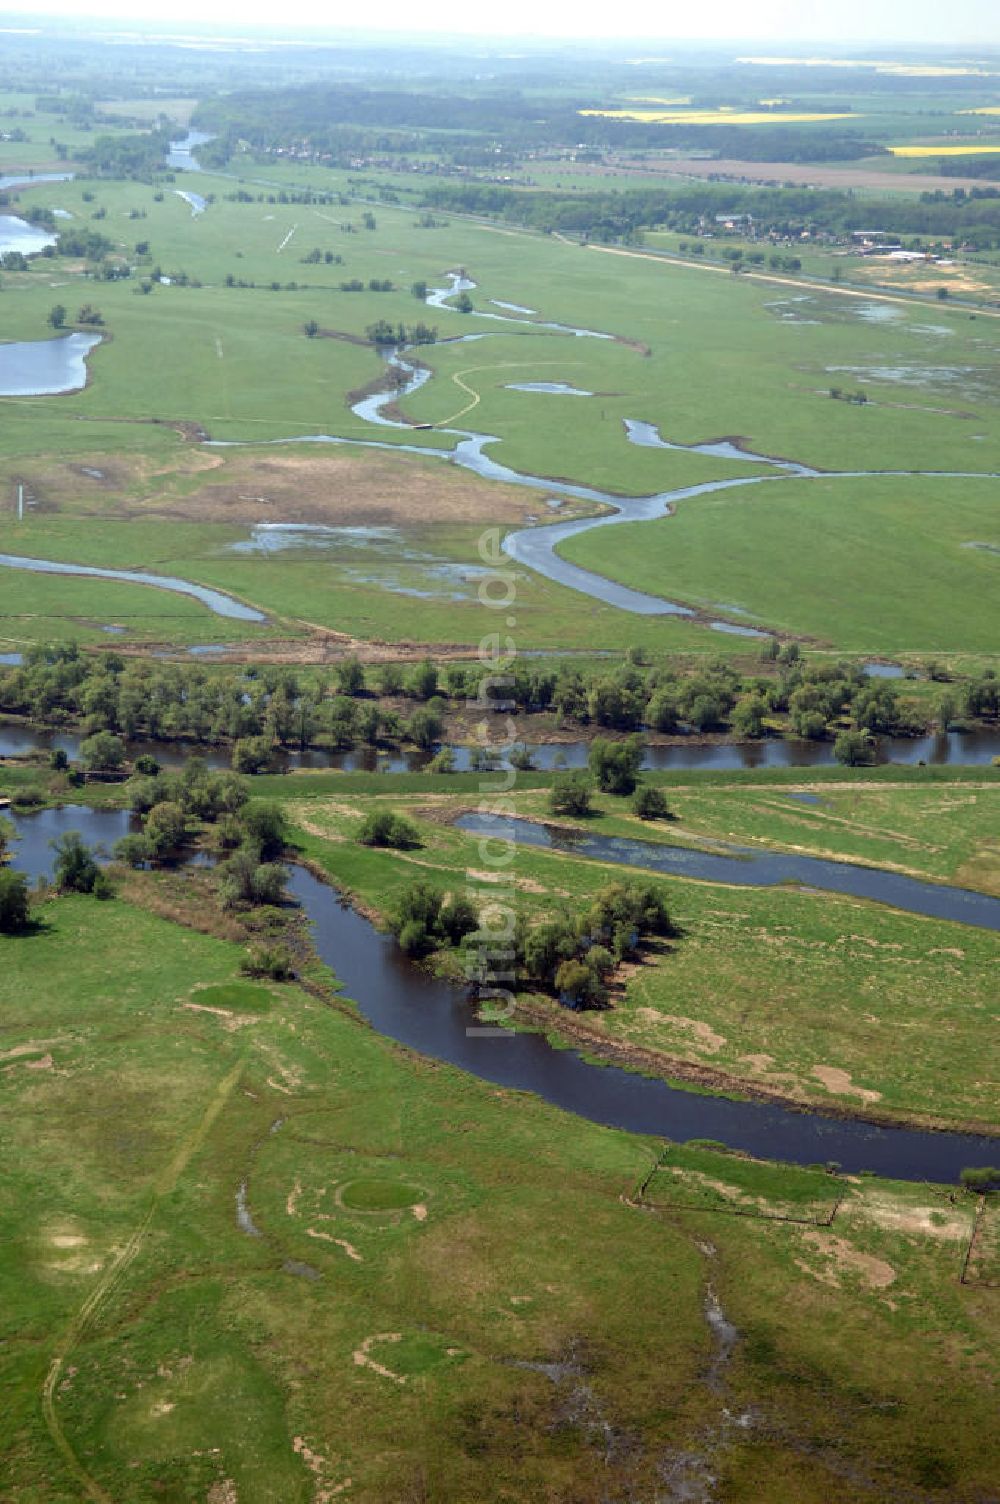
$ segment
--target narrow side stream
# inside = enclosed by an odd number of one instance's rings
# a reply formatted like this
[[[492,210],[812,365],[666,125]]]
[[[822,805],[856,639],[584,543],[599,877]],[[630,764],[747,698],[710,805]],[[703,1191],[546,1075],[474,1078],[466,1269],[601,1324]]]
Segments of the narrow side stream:
[[[800,885],[882,903],[909,913],[1000,931],[1000,899],[971,890],[929,882],[877,867],[754,848],[724,847],[722,851],[703,851],[663,843],[595,834],[542,824],[515,817],[497,819],[470,812],[457,818],[456,826],[470,832],[664,874],[745,886]]]

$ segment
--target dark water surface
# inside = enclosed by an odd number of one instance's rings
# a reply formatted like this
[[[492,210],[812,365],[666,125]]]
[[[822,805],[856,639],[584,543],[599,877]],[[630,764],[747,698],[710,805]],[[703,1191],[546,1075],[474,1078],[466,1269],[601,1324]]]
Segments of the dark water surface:
[[[974,891],[925,881],[885,869],[777,851],[732,847],[710,852],[639,839],[623,838],[545,825],[514,817],[501,819],[470,813],[460,816],[455,825],[468,832],[509,839],[528,845],[669,875],[744,886],[799,885],[882,903],[906,912],[1000,932],[1000,899]]]
[[[437,979],[409,964],[393,941],[340,901],[337,892],[300,867],[291,868],[289,887],[313,925],[316,948],[374,1027],[384,1035],[503,1087],[533,1092],[554,1105],[604,1125],[681,1141],[694,1137],[711,1138],[762,1157],[805,1163],[837,1162],[849,1173],[867,1170],[894,1178],[955,1182],[962,1168],[995,1160],[998,1143],[984,1136],[880,1127],[855,1120],[832,1118],[775,1105],[733,1100],[686,1091],[612,1067],[590,1065],[572,1050],[554,1049],[539,1035],[486,1030],[478,1024],[465,989]],[[34,876],[52,874],[50,838],[75,828],[89,844],[111,845],[131,827],[127,812],[68,807],[15,818],[19,837],[13,848],[14,865]]]
[[[644,770],[734,770],[776,767],[809,769],[836,765],[831,742],[773,739],[754,742],[708,743],[692,738],[689,742],[648,746],[643,757]],[[882,738],[877,742],[878,764],[989,766],[1000,753],[1000,730],[983,727],[969,732],[957,732],[913,738]],[[346,751],[313,747],[303,751],[276,749],[271,762],[274,772],[303,768],[392,773],[425,771],[435,752],[411,748],[386,749],[360,745]],[[79,759],[82,735],[74,731],[51,731],[11,722],[0,722],[0,757],[18,757],[61,748],[73,762]],[[225,745],[205,746],[183,741],[149,741],[141,739],[128,742],[130,757],[149,753],[165,767],[179,766],[190,756],[201,756],[213,769],[231,766],[231,748]],[[537,770],[587,768],[590,742],[578,740],[558,743],[524,743]],[[457,772],[471,769],[473,748],[450,744]],[[222,645],[205,645],[188,650],[195,656],[211,657],[226,650]],[[0,654],[0,666],[18,666],[21,654]],[[497,766],[509,766],[502,757]]]

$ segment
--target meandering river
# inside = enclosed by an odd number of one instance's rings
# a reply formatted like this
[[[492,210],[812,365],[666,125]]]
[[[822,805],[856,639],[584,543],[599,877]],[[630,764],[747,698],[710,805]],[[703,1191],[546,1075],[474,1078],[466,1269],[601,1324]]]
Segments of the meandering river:
[[[306,443],[394,449],[439,458],[485,478],[577,500],[605,509],[602,515],[511,530],[503,541],[506,555],[548,579],[624,611],[643,616],[668,615],[699,620],[720,633],[757,638],[767,637],[766,627],[697,611],[687,604],[642,592],[564,559],[557,550],[567,539],[592,529],[667,517],[678,503],[732,489],[798,479],[848,480],[890,476],[900,478],[935,475],[943,479],[998,479],[996,472],[820,471],[797,461],[757,454],[724,440],[684,445],[667,440],[649,421],[630,418],[623,420],[628,441],[641,447],[679,451],[767,468],[767,473],[733,477],[673,489],[643,497],[628,497],[589,486],[514,470],[486,452],[502,441],[497,435],[450,427],[435,430],[458,441],[452,448],[352,438],[326,434],[307,434],[267,441],[274,445]],[[397,383],[389,390],[362,399],[351,408],[357,418],[380,427],[411,431],[415,425],[386,414],[431,380],[431,372],[406,360],[402,350],[386,352],[386,361],[396,371]],[[595,338],[614,338],[603,332],[473,309],[466,317],[490,320],[521,327]],[[458,314],[450,300],[477,285],[461,272],[448,273],[448,285],[429,292],[427,306]],[[242,441],[208,441],[218,447],[243,447]],[[535,390],[551,393],[551,383],[538,383]]]
[[[592,487],[513,470],[486,452],[501,440],[495,435],[450,427],[439,431],[458,440],[452,448],[313,433],[266,441],[270,445],[318,443],[404,451],[439,458],[485,478],[578,500],[604,508],[604,514],[509,531],[502,545],[508,556],[541,575],[589,597],[637,615],[672,615],[700,621],[721,633],[757,638],[767,636],[765,627],[697,611],[685,603],[642,592],[563,559],[557,550],[567,539],[592,529],[666,517],[678,503],[739,487],[818,477],[822,473],[800,463],[746,452],[726,440],[684,446],[670,442],[645,420],[625,419],[627,438],[642,447],[673,449],[769,467],[770,473],[732,477],[640,497],[626,497]],[[169,589],[194,597],[220,615],[247,621],[264,621],[264,614],[221,593],[181,580],[133,571],[119,571],[0,555],[0,565],[69,574],[86,574]],[[400,351],[392,350],[385,359],[403,380],[391,389],[359,400],[351,410],[359,420],[381,428],[409,429],[415,426],[388,415],[386,411],[432,379],[430,371],[406,361]],[[584,337],[613,338],[603,332],[476,310],[470,316],[521,326]],[[450,273],[447,287],[433,289],[426,302],[432,307],[457,313],[448,300],[476,285],[460,273]],[[825,479],[856,479],[871,476],[926,475],[930,472],[822,472]],[[942,479],[997,479],[994,472],[939,472]],[[249,441],[206,441],[211,447],[245,447]],[[0,396],[5,392],[0,366]]]
[[[734,1100],[685,1091],[611,1066],[593,1066],[573,1050],[553,1048],[540,1034],[479,1032],[467,992],[409,964],[393,941],[343,903],[335,891],[298,866],[291,868],[289,889],[312,923],[317,951],[336,973],[365,1018],[383,1035],[505,1088],[533,1092],[554,1105],[601,1124],[680,1141],[695,1137],[710,1138],[762,1157],[807,1164],[835,1161],[850,1173],[868,1170],[891,1178],[954,1182],[963,1167],[995,1161],[998,1142],[985,1136],[881,1127],[858,1120],[834,1118],[773,1104]],[[127,812],[70,807],[14,817],[19,837],[13,848],[14,864],[34,877],[52,874],[51,839],[74,828],[90,843],[112,844],[130,828]]]

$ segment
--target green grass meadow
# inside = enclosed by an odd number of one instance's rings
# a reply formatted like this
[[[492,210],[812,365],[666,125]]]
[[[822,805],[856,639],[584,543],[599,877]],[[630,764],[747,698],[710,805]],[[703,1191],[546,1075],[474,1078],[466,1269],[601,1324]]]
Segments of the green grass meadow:
[[[671,1149],[653,1181],[645,1214],[624,1201],[664,1146],[589,1124],[394,1048],[320,998],[292,986],[268,985],[268,1006],[234,982],[239,949],[124,903],[67,897],[41,905],[37,933],[3,943],[3,1056],[12,1170],[0,1202],[4,1304],[3,1492],[27,1504],[69,1504],[83,1496],[141,1502],[234,1496],[253,1504],[306,1500],[351,1481],[350,1496],[373,1501],[422,1488],[441,1501],[532,1496],[599,1500],[609,1481],[645,1490],[677,1454],[699,1449],[721,1423],[721,1405],[760,1409],[765,1423],[746,1434],[723,1429],[712,1457],[730,1499],[796,1499],[867,1496],[842,1476],[844,1455],[877,1469],[890,1488],[915,1485],[930,1463],[971,1486],[988,1478],[989,1341],[985,1297],[955,1280],[972,1214],[932,1187],[857,1186],[832,1230],[719,1214],[718,1202],[765,1196],[769,1207],[810,1206],[836,1182],[692,1149]],[[719,1370],[702,1308],[707,1280],[740,1333],[730,1361]],[[954,1362],[946,1395],[930,1399],[924,1372]],[[635,1438],[609,1465],[602,1441],[607,1425]],[[665,1179],[664,1162],[685,1176],[684,1210]],[[866,1332],[848,1372],[842,1343]],[[888,1403],[898,1417],[891,1429],[876,1419]],[[242,1204],[256,1236],[239,1225]]]

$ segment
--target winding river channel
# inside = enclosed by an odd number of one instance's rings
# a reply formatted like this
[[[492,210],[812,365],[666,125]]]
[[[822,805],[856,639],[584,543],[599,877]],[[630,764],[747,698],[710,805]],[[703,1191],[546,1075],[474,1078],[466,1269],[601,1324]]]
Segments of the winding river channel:
[[[505,1088],[531,1091],[554,1105],[601,1124],[680,1141],[706,1137],[762,1157],[806,1164],[836,1161],[847,1172],[871,1171],[892,1178],[954,1182],[963,1167],[995,1161],[998,1142],[985,1136],[884,1127],[851,1118],[835,1118],[778,1105],[691,1093],[611,1066],[594,1066],[573,1050],[553,1048],[540,1034],[479,1030],[465,989],[434,977],[407,962],[395,943],[344,903],[336,891],[299,866],[291,868],[289,889],[312,923],[317,953],[332,967],[364,1017],[383,1035]],[[131,828],[128,812],[68,807],[15,816],[14,864],[33,878],[52,875],[52,839],[69,830],[79,830],[88,843],[110,846]]]
[[[600,515],[515,529],[507,534],[502,545],[508,557],[546,578],[623,611],[643,616],[666,615],[698,620],[720,633],[756,638],[768,635],[763,626],[698,611],[685,603],[642,592],[565,560],[557,550],[567,539],[593,529],[666,517],[678,503],[736,488],[778,483],[791,479],[857,479],[880,476],[997,479],[996,472],[861,471],[821,472],[795,461],[754,454],[725,439],[685,446],[664,438],[655,426],[641,419],[625,419],[627,440],[641,447],[682,451],[767,468],[769,473],[732,477],[669,490],[642,497],[626,497],[588,486],[513,470],[486,451],[502,441],[498,436],[455,427],[436,430],[458,440],[452,448],[323,434],[304,434],[266,441],[204,440],[205,445],[219,448],[295,444],[327,444],[403,451],[438,458],[487,479],[528,488],[559,498],[569,497],[603,509]],[[0,566],[96,576],[172,590],[193,596],[221,616],[260,623],[266,617],[220,592],[180,580],[138,571],[120,571],[0,554]],[[388,412],[429,381],[433,373],[405,359],[406,350],[386,351],[387,363],[398,379],[389,390],[362,398],[352,406],[353,416],[372,427],[411,430],[415,427]],[[536,330],[588,338],[613,339],[605,332],[476,309],[462,316]],[[448,273],[448,285],[431,291],[426,302],[435,309],[458,315],[450,300],[477,285],[461,273]],[[483,338],[484,334],[464,334],[458,338]]]
[[[568,538],[598,528],[667,517],[678,503],[732,489],[798,479],[848,480],[880,477],[963,479],[998,479],[996,472],[850,471],[820,471],[797,461],[752,453],[725,439],[684,446],[666,439],[652,423],[632,418],[623,420],[627,439],[636,446],[696,454],[760,467],[767,466],[770,473],[732,477],[669,490],[642,497],[627,497],[588,486],[514,470],[488,454],[487,449],[502,442],[499,436],[446,426],[435,431],[458,439],[453,448],[400,444],[314,433],[268,441],[272,444],[327,444],[394,449],[437,457],[484,478],[577,500],[605,509],[601,515],[512,530],[504,538],[503,549],[510,558],[552,581],[627,612],[643,616],[666,615],[696,619],[722,633],[758,638],[769,635],[763,627],[704,614],[681,602],[642,592],[565,560],[557,550]],[[363,398],[352,407],[353,416],[378,427],[408,430],[416,426],[386,413],[429,381],[433,373],[404,359],[410,351],[397,349],[385,355],[399,382],[384,392]],[[461,317],[497,322],[522,328],[600,339],[615,338],[606,332],[473,309]],[[448,273],[448,286],[431,290],[426,303],[438,311],[459,314],[450,299],[473,290],[477,284],[460,272]],[[244,447],[242,441],[207,441],[218,447]],[[479,340],[485,336],[478,332],[459,337]],[[532,384],[538,390],[551,384]]]

